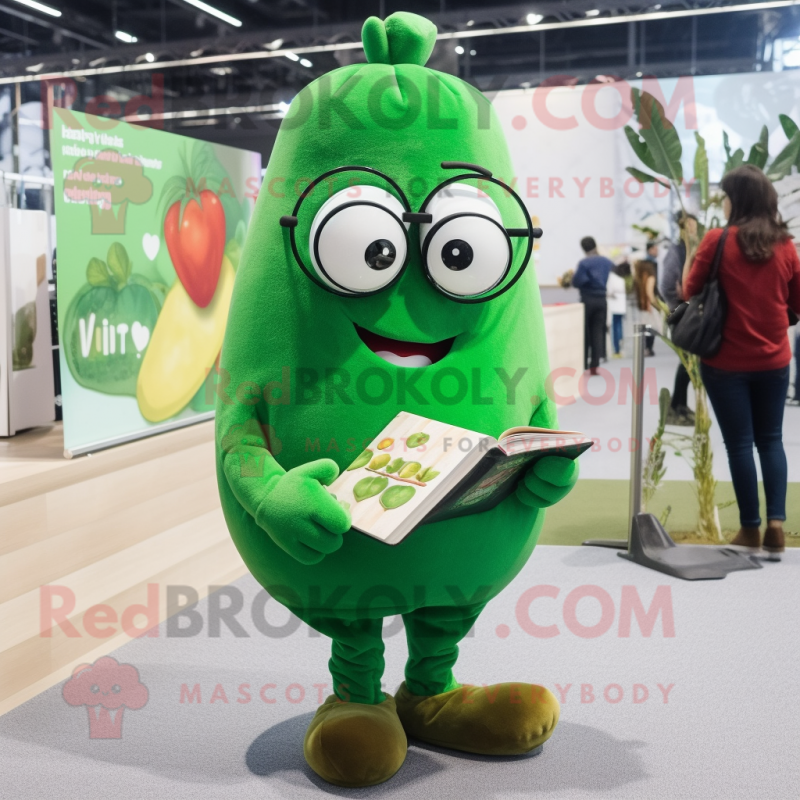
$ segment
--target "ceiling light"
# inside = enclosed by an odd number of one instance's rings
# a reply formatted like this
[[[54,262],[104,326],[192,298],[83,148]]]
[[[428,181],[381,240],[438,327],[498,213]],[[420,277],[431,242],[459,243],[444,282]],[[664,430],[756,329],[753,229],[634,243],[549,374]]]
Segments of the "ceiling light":
[[[204,52],[205,51],[201,48],[197,49],[190,52],[190,56],[194,58],[201,56]]]
[[[636,77],[639,78],[641,78],[643,75],[644,74],[640,71],[636,73]]]
[[[231,67],[224,66],[222,67],[214,67],[210,69],[211,73],[220,76],[230,75],[233,71]]]
[[[16,2],[27,7],[31,8],[54,17],[61,17],[62,13],[61,11],[34,0],[13,0]]]
[[[25,67],[27,71],[34,73],[38,73],[44,67],[44,63],[40,63],[38,64]]]
[[[127,43],[134,43],[138,41],[138,38],[126,32],[119,30],[115,31],[115,37],[121,41]]]
[[[313,65],[311,61],[305,58],[301,58],[299,62],[302,66],[307,68],[311,68]]]
[[[144,55],[145,60],[149,63],[153,63],[155,61],[155,57],[153,53],[149,52]]]
[[[269,50],[274,50],[278,49],[283,46],[284,41],[281,37],[270,42],[264,44],[264,47]]]
[[[279,112],[285,115],[288,111],[290,107],[290,104],[284,101],[277,103]]]
[[[241,27],[242,23],[240,20],[224,12],[209,5],[201,0],[182,0],[186,3],[200,10],[225,22],[235,27]]]
[[[477,51],[473,49],[469,51],[471,56],[475,56],[477,55]]]
[[[536,13],[528,13],[525,18],[528,25],[536,25],[544,19],[544,15]]]
[[[474,26],[475,22],[474,20],[470,20],[466,23],[468,28]]]
[[[293,52],[289,51],[287,51],[284,55],[290,60],[296,62],[300,60],[299,56]]]
[[[599,9],[592,9],[585,12],[585,16],[588,17],[594,17],[599,16],[601,12],[600,11]]]
[[[459,45],[457,45],[454,49],[457,54],[462,55],[465,51],[463,46]]]

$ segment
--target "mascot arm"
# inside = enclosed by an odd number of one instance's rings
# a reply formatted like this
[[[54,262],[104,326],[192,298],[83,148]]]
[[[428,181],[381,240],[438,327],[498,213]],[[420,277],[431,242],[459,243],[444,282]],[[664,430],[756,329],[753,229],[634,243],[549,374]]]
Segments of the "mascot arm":
[[[234,495],[242,507],[269,536],[287,553],[303,564],[317,564],[327,554],[339,549],[343,542],[343,535],[351,526],[349,509],[338,501],[325,487],[334,481],[339,471],[335,462],[329,459],[317,459],[285,472],[270,453],[262,427],[253,415],[243,421],[230,419],[231,415],[218,412],[218,429],[228,431],[221,438],[224,476]],[[239,406],[236,411],[240,413],[244,410]]]
[[[525,505],[534,508],[543,508],[556,504],[568,494],[578,479],[579,469],[577,461],[559,456],[549,456],[540,460],[525,473],[516,490],[516,498]],[[538,405],[529,425],[557,429],[557,422],[555,404],[549,399]]]

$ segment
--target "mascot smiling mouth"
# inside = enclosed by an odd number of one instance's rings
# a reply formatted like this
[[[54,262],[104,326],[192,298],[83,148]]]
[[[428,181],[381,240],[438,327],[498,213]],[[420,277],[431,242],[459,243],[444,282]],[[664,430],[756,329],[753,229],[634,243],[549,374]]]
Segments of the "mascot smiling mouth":
[[[389,363],[404,367],[426,367],[441,360],[448,354],[456,337],[432,343],[425,343],[396,340],[376,334],[355,324],[356,330],[363,343],[375,354]]]

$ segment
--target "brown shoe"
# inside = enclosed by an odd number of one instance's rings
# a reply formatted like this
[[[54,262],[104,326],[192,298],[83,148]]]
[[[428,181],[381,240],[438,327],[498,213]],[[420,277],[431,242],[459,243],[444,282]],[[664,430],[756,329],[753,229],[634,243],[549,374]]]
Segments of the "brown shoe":
[[[761,540],[760,529],[757,527],[748,527],[742,526],[737,534],[728,546],[729,548],[744,552],[755,553],[760,552],[761,548]]]
[[[763,547],[764,551],[769,554],[769,560],[780,561],[780,554],[785,551],[785,536],[781,520],[769,520],[764,536]]]
[[[591,367],[589,371],[590,372],[590,376],[596,376],[600,373],[599,372],[597,367]]]

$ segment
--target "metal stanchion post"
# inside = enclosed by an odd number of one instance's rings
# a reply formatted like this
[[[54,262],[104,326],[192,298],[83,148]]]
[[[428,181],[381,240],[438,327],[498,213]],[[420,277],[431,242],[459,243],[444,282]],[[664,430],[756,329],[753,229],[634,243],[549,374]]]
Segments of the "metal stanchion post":
[[[631,427],[632,446],[630,464],[629,520],[633,520],[641,511],[642,501],[642,450],[641,443],[643,439],[643,410],[644,344],[646,325],[636,322],[633,327],[633,409]],[[632,527],[629,523],[628,535],[626,539],[590,539],[583,542],[584,546],[596,546],[626,550],[630,549],[630,540]]]
[[[631,431],[629,519],[633,520],[642,510],[642,483],[643,467],[642,462],[643,444],[643,414],[645,341],[646,325],[639,323],[634,323],[633,350],[633,385],[632,398],[633,402]],[[627,543],[628,547],[630,543],[630,528]]]

